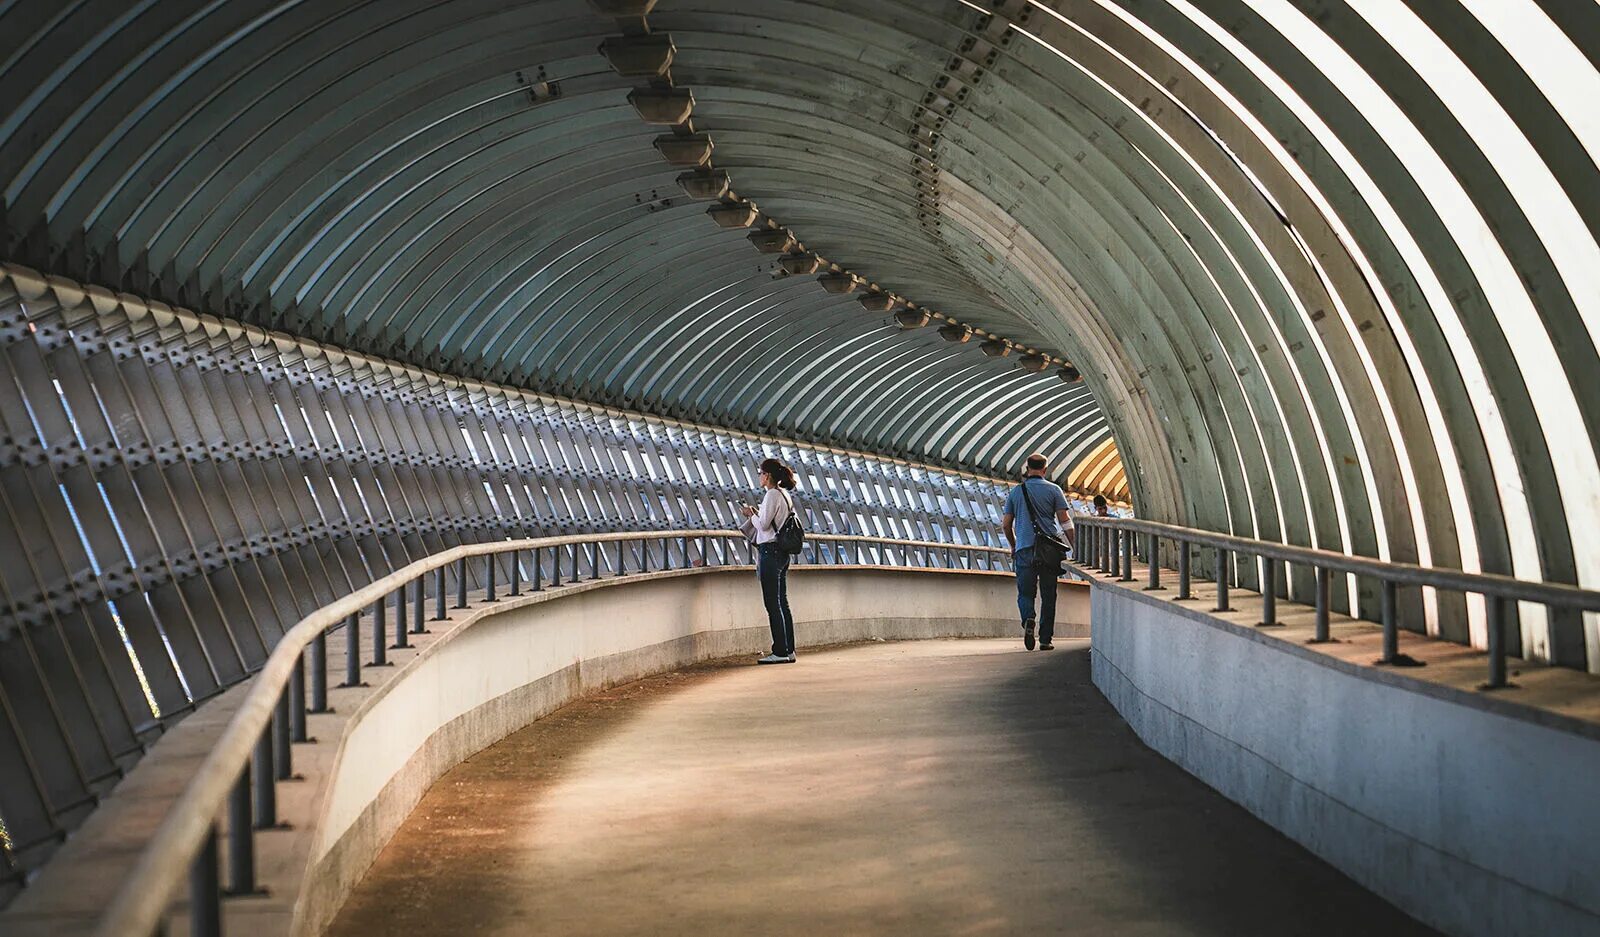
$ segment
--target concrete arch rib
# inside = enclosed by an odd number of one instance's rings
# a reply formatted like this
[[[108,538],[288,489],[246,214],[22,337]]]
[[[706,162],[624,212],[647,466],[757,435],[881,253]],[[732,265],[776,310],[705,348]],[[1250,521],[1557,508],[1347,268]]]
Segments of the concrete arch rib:
[[[1162,47],[1101,6],[1091,2],[1062,5],[1076,24],[1104,42],[1170,94],[1178,105],[1156,115],[1176,133],[1192,123],[1186,113],[1196,114],[1252,172],[1249,181],[1222,171],[1215,178],[1243,193],[1232,200],[1247,214],[1269,209],[1274,216],[1252,226],[1279,258],[1297,251],[1314,259],[1316,264],[1282,263],[1314,319],[1316,330],[1289,347],[1323,347],[1336,387],[1347,393],[1360,430],[1358,439],[1371,461],[1392,556],[1456,565],[1461,557],[1456,520],[1438,452],[1432,445],[1406,445],[1409,438],[1424,440],[1431,434],[1421,401],[1365,278],[1334,231],[1288,170],[1266,150],[1278,141],[1253,134],[1239,109],[1220,98],[1226,89],[1202,84],[1210,75],[1177,60],[1178,49]],[[1460,601],[1447,598],[1443,628],[1462,621]],[[1271,203],[1236,188],[1240,182],[1263,186]],[[1048,36],[1067,27],[1045,22],[1038,28]],[[1426,540],[1413,539],[1419,531],[1427,531]],[[1350,380],[1348,375],[1364,375],[1366,380]]]
[[[1236,69],[1228,79],[1246,89],[1244,96],[1260,112],[1286,125],[1273,131],[1297,152],[1325,154],[1321,160],[1302,159],[1307,172],[1336,179],[1317,185],[1355,235],[1384,288],[1376,294],[1386,302],[1392,295],[1405,337],[1423,357],[1411,369],[1433,383],[1431,390],[1444,404],[1443,414],[1457,417],[1448,442],[1435,438],[1437,444],[1448,446],[1465,473],[1463,498],[1471,505],[1477,542],[1471,544],[1484,566],[1538,576],[1535,526],[1528,495],[1518,476],[1531,469],[1544,483],[1545,497],[1556,491],[1543,441],[1532,444],[1519,468],[1500,408],[1526,398],[1525,386],[1514,372],[1494,368],[1495,380],[1516,384],[1507,397],[1489,405],[1481,389],[1487,379],[1479,360],[1480,351],[1467,346],[1455,305],[1474,306],[1476,281],[1451,232],[1439,226],[1427,196],[1416,189],[1407,166],[1339,88],[1314,68],[1298,74],[1292,90],[1266,89],[1255,83],[1270,78],[1238,60],[1236,54],[1267,55],[1280,73],[1291,73],[1294,67],[1310,68],[1309,61],[1273,28],[1252,16],[1230,21],[1254,41],[1247,47],[1218,50],[1215,44],[1240,42],[1204,26],[1211,21],[1196,11],[1192,18],[1174,13],[1172,19],[1145,17],[1201,48],[1200,60],[1222,56]],[[1283,94],[1295,94],[1299,109],[1291,113]],[[1406,221],[1373,219],[1375,211]],[[1418,225],[1427,232],[1418,240],[1411,233]],[[1320,129],[1308,129],[1307,120],[1321,121]],[[1455,282],[1456,296],[1444,283]],[[1535,424],[1524,420],[1520,432]]]
[[[713,101],[704,109],[715,118],[718,113],[715,109],[715,102]],[[787,74],[789,70],[786,68],[772,69],[774,74],[781,75]],[[1251,524],[1248,529],[1253,529],[1255,525]]]

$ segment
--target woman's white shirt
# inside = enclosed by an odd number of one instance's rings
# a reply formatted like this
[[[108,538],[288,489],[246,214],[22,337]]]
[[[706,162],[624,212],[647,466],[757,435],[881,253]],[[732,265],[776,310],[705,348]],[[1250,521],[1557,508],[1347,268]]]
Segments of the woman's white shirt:
[[[752,517],[745,518],[741,524],[741,530],[746,537],[758,545],[773,541],[789,515],[789,506],[787,498],[778,488],[767,489],[756,514]]]

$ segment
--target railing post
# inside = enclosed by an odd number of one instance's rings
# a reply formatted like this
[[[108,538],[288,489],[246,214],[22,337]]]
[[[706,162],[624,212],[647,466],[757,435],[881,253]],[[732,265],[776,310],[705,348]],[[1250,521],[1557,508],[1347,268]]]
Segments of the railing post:
[[[1383,632],[1382,641],[1382,656],[1378,663],[1393,665],[1398,654],[1398,628],[1395,589],[1392,581],[1382,580],[1380,584],[1380,607]]]
[[[1131,582],[1134,578],[1132,571],[1135,536],[1133,530],[1124,530],[1122,534],[1122,553],[1120,581]]]
[[[457,561],[457,599],[455,607],[460,610],[468,607],[467,563],[466,558],[463,557]]]
[[[1389,580],[1380,580],[1380,606],[1383,625],[1383,656],[1375,664],[1402,667],[1413,667],[1424,666],[1423,662],[1398,651],[1398,633],[1396,583]]]
[[[485,602],[497,602],[496,587],[497,565],[495,561],[495,555],[491,553],[485,555],[486,565],[486,587]]]
[[[1192,599],[1192,587],[1190,566],[1191,562],[1191,552],[1190,545],[1187,541],[1175,540],[1175,546],[1177,553],[1176,561],[1178,580],[1178,591],[1176,599],[1181,601]]]
[[[700,539],[700,545],[702,556],[702,567],[711,567],[711,555],[709,551],[709,538],[703,535]]]
[[[255,859],[252,824],[250,771],[248,765],[243,768],[229,796],[227,828],[228,848],[228,895],[254,894],[257,890],[255,872]]]
[[[542,580],[542,572],[540,554],[540,549],[536,547],[531,551],[532,561],[532,591],[537,592],[542,591],[543,587]]]
[[[394,648],[400,649],[409,648],[406,594],[405,587],[403,583],[394,593],[395,613],[394,629],[395,639]]]
[[[552,546],[552,553],[553,561],[552,568],[551,587],[557,587],[561,585],[561,566],[563,549],[560,545]]]
[[[1259,627],[1274,627],[1279,625],[1276,616],[1276,598],[1277,560],[1271,557],[1262,557],[1263,571],[1262,594],[1263,598],[1262,619],[1258,624]]]
[[[640,573],[648,572],[650,568],[648,546],[648,539],[641,538],[640,542],[641,550],[641,554]]]
[[[289,694],[290,735],[293,742],[304,742],[308,740],[306,720],[306,708],[305,654],[300,654],[290,675]]]
[[[277,827],[274,777],[272,731],[269,725],[264,729],[256,744],[253,762],[254,825],[255,829],[269,829]]]
[[[309,713],[329,713],[327,702],[327,664],[326,631],[321,631],[315,637],[310,646],[310,662],[311,674]]]
[[[1506,617],[1505,610],[1506,600],[1501,596],[1485,594],[1487,609],[1487,646],[1489,669],[1487,682],[1479,688],[1483,690],[1493,690],[1513,686],[1508,682],[1507,651],[1504,630]]]
[[[591,565],[592,579],[597,579],[601,578],[601,571],[599,566],[600,556],[599,544],[597,540],[596,542],[589,543],[587,551]],[[688,551],[687,542],[687,538],[685,538],[684,550],[685,552],[686,564]]]
[[[617,557],[616,576],[621,577],[626,575],[626,542],[619,540],[617,543]]]
[[[1100,554],[1099,569],[1101,573],[1107,575],[1111,574],[1115,555],[1114,548],[1115,531],[1108,527],[1103,527],[1101,541],[1099,545]]]
[[[446,568],[442,565],[435,570],[435,593],[436,611],[434,619],[438,621],[444,621],[448,618],[446,592]]]
[[[271,724],[271,728],[274,746],[274,758],[275,776],[277,780],[288,780],[292,778],[292,749],[290,739],[290,700],[287,692],[280,691],[275,706]]]
[[[427,633],[425,618],[426,613],[425,606],[425,587],[423,578],[419,576],[413,583],[413,603],[412,610],[413,614],[411,632],[415,634]]]
[[[1153,591],[1161,589],[1160,573],[1159,538],[1156,533],[1152,532],[1148,534],[1147,547],[1147,581],[1146,591]]]
[[[193,937],[221,937],[221,915],[218,861],[217,831],[214,824],[208,829],[199,851],[192,861],[189,874],[190,907],[189,912],[189,934]]]
[[[518,561],[518,551],[512,549],[509,553],[510,566],[509,579],[509,594],[514,597],[520,595],[520,573]]]
[[[1319,566],[1314,568],[1315,584],[1315,636],[1311,643],[1327,643],[1331,641],[1330,624],[1331,578],[1328,568]]]
[[[372,641],[374,653],[370,666],[387,666],[387,635],[386,612],[387,604],[385,600],[380,597],[373,605],[373,624]]]
[[[345,682],[340,686],[349,687],[361,686],[360,634],[359,623],[359,613],[352,613],[347,617],[345,631],[346,643],[345,652],[346,674]]]
[[[1216,574],[1217,594],[1216,605],[1213,611],[1221,612],[1230,611],[1229,602],[1229,578],[1230,556],[1226,550],[1218,548],[1216,552]]]

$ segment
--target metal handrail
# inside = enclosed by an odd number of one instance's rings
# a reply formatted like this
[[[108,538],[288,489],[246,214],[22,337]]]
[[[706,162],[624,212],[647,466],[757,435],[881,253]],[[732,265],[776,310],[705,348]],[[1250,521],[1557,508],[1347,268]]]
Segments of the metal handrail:
[[[417,561],[309,614],[283,635],[246,692],[244,700],[144,848],[137,865],[96,924],[97,937],[155,934],[185,874],[190,886],[190,933],[198,937],[220,935],[220,894],[217,819],[227,807],[230,894],[254,892],[253,832],[275,823],[274,781],[289,778],[289,742],[304,739],[305,713],[326,711],[326,634],[342,625],[349,626],[346,654],[347,685],[358,685],[360,668],[359,615],[370,607],[373,611],[375,663],[383,663],[386,637],[384,609],[392,598],[398,610],[395,622],[396,647],[407,647],[406,592],[415,582],[412,634],[423,632],[425,578],[434,573],[436,620],[446,619],[445,571],[455,565],[457,576],[456,608],[467,608],[467,560],[488,556],[484,566],[484,601],[496,601],[496,557],[512,553],[510,593],[521,594],[516,553],[534,553],[532,591],[541,591],[539,550],[590,546],[591,579],[599,576],[600,543],[683,540],[683,569],[711,568],[710,539],[745,539],[738,531],[699,529],[584,534],[460,545]],[[860,564],[862,546],[872,544],[900,552],[907,565],[914,551],[932,568],[934,554],[944,553],[947,568],[976,568],[977,554],[989,554],[988,569],[1003,569],[993,555],[1010,556],[1009,549],[981,545],[809,532],[807,543],[857,543],[854,566]],[[700,540],[701,564],[689,561],[689,542]],[[306,702],[307,652],[311,655],[311,705]],[[967,567],[954,566],[955,554],[965,554]],[[670,552],[663,548],[663,562],[670,569]],[[555,572],[560,575],[561,553],[556,553]],[[617,558],[625,565],[627,554],[619,549]]]
[[[1600,611],[1600,592],[1567,584],[1529,581],[1499,574],[1470,572],[1386,561],[1325,550],[1253,539],[1144,520],[1075,514],[1079,564],[1131,582],[1135,535],[1145,535],[1149,589],[1160,588],[1160,540],[1171,540],[1177,547],[1178,599],[1190,599],[1189,545],[1207,546],[1217,551],[1216,579],[1218,590],[1216,611],[1228,611],[1229,557],[1236,553],[1262,559],[1263,627],[1276,626],[1277,565],[1290,562],[1312,568],[1315,574],[1315,643],[1329,642],[1329,594],[1331,573],[1355,574],[1377,580],[1380,585],[1383,652],[1378,664],[1397,666],[1420,666],[1418,662],[1398,652],[1397,585],[1417,586],[1484,595],[1486,600],[1489,679],[1479,688],[1491,691],[1507,687],[1506,602],[1523,601],[1581,611]]]

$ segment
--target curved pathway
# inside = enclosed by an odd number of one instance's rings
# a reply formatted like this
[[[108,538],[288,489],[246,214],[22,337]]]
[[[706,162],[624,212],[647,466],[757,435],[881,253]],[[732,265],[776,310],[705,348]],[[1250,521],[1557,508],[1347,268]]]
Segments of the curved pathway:
[[[1061,642],[1055,652],[1024,653],[1014,641],[929,641],[844,648],[803,655],[795,666],[714,665],[656,677],[574,704],[469,759],[435,785],[362,882],[331,931],[339,937],[387,934],[990,934],[1041,933],[1183,935],[1431,933],[1144,747],[1090,684],[1086,642]]]

